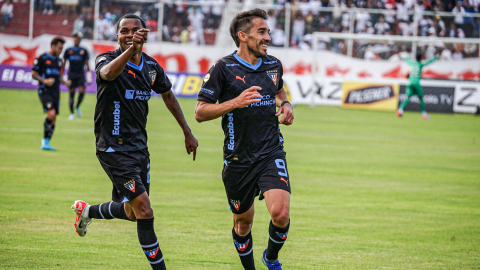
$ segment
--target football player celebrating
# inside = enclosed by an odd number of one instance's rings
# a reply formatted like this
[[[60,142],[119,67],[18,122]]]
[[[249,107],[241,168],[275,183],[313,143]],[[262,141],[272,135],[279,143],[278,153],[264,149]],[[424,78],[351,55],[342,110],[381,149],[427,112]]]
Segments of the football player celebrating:
[[[271,217],[269,232],[268,248],[263,252],[262,260],[268,268],[278,270],[282,269],[277,256],[287,238],[290,223],[289,214],[291,185],[283,145],[284,140],[279,128],[279,124],[290,125],[294,120],[293,109],[288,101],[286,92],[283,87],[283,70],[281,62],[275,57],[267,55],[267,47],[270,40],[266,11],[259,9],[241,12],[231,21],[230,32],[238,48],[235,52],[219,60],[209,71],[205,77],[203,85],[200,91],[195,111],[195,117],[198,123],[222,117],[222,127],[225,133],[224,146],[224,166],[222,176],[228,200],[233,216],[233,224],[232,235],[234,244],[244,269],[255,269],[253,253],[253,240],[251,231],[254,215],[254,201],[256,196],[264,200]],[[280,122],[277,118],[282,114]]]
[[[83,201],[77,200],[72,207],[77,215],[75,226],[78,236],[85,236],[88,224],[94,219],[111,219],[115,218],[133,221],[137,221],[137,232],[140,244],[150,264],[153,269],[166,269],[164,259],[154,229],[154,217],[149,198],[150,172],[150,163],[147,145],[147,137],[146,126],[148,111],[148,101],[151,96],[151,89],[161,95],[164,102],[182,129],[185,136],[185,146],[188,154],[193,153],[194,161],[198,142],[191,132],[178,102],[171,90],[172,85],[161,66],[151,57],[142,52],[143,45],[147,40],[148,31],[144,21],[135,14],[127,14],[119,19],[117,26],[118,49],[97,56],[95,70],[97,77],[97,104],[95,110],[95,129],[97,156],[101,165],[113,183],[112,201],[95,205],[90,205]]]

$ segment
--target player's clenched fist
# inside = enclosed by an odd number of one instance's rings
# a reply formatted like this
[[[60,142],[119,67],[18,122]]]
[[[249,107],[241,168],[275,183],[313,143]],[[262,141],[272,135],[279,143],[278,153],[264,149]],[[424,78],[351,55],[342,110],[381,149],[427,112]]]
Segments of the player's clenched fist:
[[[275,115],[276,116],[278,117],[281,114],[283,114],[279,122],[281,124],[287,125],[291,125],[292,124],[294,119],[293,108],[291,104],[288,103],[283,106],[279,108],[279,109]]]
[[[245,90],[236,98],[235,99],[236,108],[243,108],[253,103],[261,101],[262,95],[260,95],[257,91],[261,91],[261,88],[257,86],[253,86]]]
[[[134,47],[135,51],[142,50],[143,44],[146,43],[149,30],[147,29],[143,29],[143,28],[134,32],[133,39],[132,38],[133,44],[132,46]]]

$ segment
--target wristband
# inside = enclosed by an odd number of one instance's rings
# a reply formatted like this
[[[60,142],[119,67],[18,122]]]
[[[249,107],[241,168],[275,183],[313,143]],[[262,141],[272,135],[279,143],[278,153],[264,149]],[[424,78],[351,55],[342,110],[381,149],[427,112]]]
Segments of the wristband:
[[[287,105],[287,103],[291,105],[289,101],[287,100],[282,102],[280,107],[283,107],[286,103]]]

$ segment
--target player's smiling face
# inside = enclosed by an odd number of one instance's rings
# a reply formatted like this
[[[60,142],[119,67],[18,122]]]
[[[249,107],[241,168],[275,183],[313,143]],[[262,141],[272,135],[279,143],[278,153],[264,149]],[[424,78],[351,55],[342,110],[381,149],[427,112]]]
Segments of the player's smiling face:
[[[51,48],[53,56],[57,56],[61,55],[61,54],[63,50],[64,44],[62,42],[58,42],[56,45],[52,45]]]
[[[121,49],[123,51],[127,50],[133,43],[133,36],[135,32],[136,31],[142,28],[142,26],[140,20],[135,18],[125,18],[120,22],[117,35],[117,39]]]
[[[252,20],[253,26],[250,31],[247,35],[247,45],[248,49],[255,57],[259,58],[267,55],[267,50],[268,44],[271,40],[269,33],[269,29],[265,19],[256,17]]]

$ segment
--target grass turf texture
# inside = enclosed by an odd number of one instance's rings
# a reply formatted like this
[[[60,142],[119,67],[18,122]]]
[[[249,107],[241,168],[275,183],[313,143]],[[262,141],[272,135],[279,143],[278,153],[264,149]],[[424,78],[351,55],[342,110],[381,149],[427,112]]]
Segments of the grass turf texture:
[[[299,105],[295,110],[295,123],[289,127],[282,126],[293,193],[291,204],[291,227],[289,238],[279,255],[285,269],[480,269],[480,119],[469,115],[434,114],[431,121],[422,120],[419,113],[406,113],[403,119],[398,119],[394,113],[341,109],[337,107],[319,107],[312,109]],[[95,95],[87,95],[82,108],[85,117],[68,121],[68,94],[62,93],[61,109],[52,143],[58,152],[40,151],[44,117],[36,91],[0,90],[0,225],[0,269],[150,269],[138,242],[135,222],[94,220],[85,238],[78,237],[73,226],[75,216],[70,207],[75,199],[81,199],[93,204],[110,201],[111,183],[95,157],[93,122]],[[148,127],[151,162],[151,200],[155,215],[155,226],[168,269],[242,269],[231,239],[232,220],[221,179],[223,133],[218,120],[197,124],[192,116],[196,100],[180,99],[187,119],[200,144],[195,163],[185,152],[181,130],[158,97],[150,100]],[[259,258],[267,244],[269,216],[263,201],[256,201],[256,215],[253,229],[255,261],[258,269],[265,269]]]

